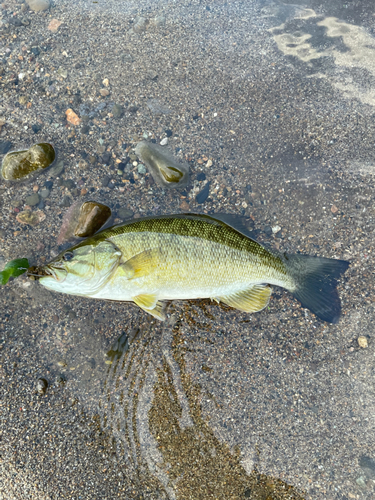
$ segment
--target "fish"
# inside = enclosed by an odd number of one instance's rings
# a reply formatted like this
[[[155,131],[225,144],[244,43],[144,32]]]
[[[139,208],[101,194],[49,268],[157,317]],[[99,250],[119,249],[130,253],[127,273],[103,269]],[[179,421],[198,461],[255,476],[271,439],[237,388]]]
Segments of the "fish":
[[[103,230],[59,254],[55,259],[38,269],[39,283],[48,289],[72,295],[117,301],[132,301],[144,311],[161,320],[166,320],[165,301],[208,298],[247,313],[254,313],[262,310],[269,304],[273,286],[282,287],[291,293],[301,304],[327,323],[338,323],[341,311],[341,304],[337,289],[337,281],[351,263],[342,260],[299,254],[289,254],[266,248],[254,239],[238,218],[229,215],[173,214],[134,219]]]

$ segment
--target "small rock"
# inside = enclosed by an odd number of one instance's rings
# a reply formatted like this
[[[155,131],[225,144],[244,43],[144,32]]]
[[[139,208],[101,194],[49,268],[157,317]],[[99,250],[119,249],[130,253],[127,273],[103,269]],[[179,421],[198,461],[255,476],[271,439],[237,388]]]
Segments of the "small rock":
[[[133,31],[136,33],[140,33],[146,30],[148,24],[148,20],[147,19],[143,17],[139,17],[133,27]]]
[[[13,199],[12,201],[11,199],[11,203],[10,201],[12,207],[17,208],[23,205],[23,204],[22,200],[17,199]]]
[[[180,209],[184,211],[189,211],[190,209],[190,207],[188,203],[184,200],[180,203]]]
[[[212,166],[213,164],[212,160],[208,160],[205,166],[208,168]]]
[[[68,196],[64,196],[60,204],[63,207],[68,207],[70,206],[72,201],[70,197]]]
[[[67,367],[67,364],[65,360],[61,360],[57,362],[58,366],[63,367],[63,368]]]
[[[113,115],[114,118],[121,118],[124,112],[124,110],[123,106],[116,104],[114,104],[111,111]]]
[[[170,114],[171,110],[165,105],[161,103],[158,99],[148,99],[147,104],[148,108],[150,109],[153,114]]]
[[[207,182],[205,186],[196,196],[196,198],[195,198],[197,203],[202,204],[205,202],[208,197],[209,193],[209,190],[210,182]]]
[[[365,336],[361,336],[357,338],[358,345],[362,348],[367,348],[368,346],[368,341],[366,337]]]
[[[206,175],[202,172],[201,172],[197,175],[196,179],[199,181],[207,180],[206,179]]]
[[[111,157],[111,153],[109,152],[104,152],[101,157],[101,161],[105,164],[108,164],[110,161]]]
[[[281,229],[281,227],[277,225],[273,227],[272,228],[272,233],[274,234],[278,233]]]
[[[34,124],[33,126],[32,124],[32,128],[31,126],[33,132],[36,134],[37,133],[41,130],[42,126],[39,124]]]
[[[89,134],[90,128],[87,124],[86,124],[82,126],[81,129],[81,133],[86,135]]]
[[[58,29],[62,23],[62,22],[56,19],[51,20],[51,21],[48,26],[48,30],[49,30],[54,33],[57,32]]]
[[[152,22],[156,27],[160,27],[165,25],[166,23],[166,18],[164,16],[158,15],[160,16],[156,16],[152,21]]]
[[[47,10],[50,6],[50,1],[48,0],[26,0],[26,2],[30,8],[32,10],[36,12]]]
[[[272,228],[271,226],[267,225],[264,228],[264,233],[268,236],[269,236],[273,233]]]
[[[184,186],[187,184],[189,176],[189,168],[186,164],[178,162],[167,148],[145,141],[141,141],[136,147],[135,152],[141,159],[144,162],[156,183],[165,188],[179,188]]]
[[[71,179],[67,179],[62,182],[62,185],[69,190],[71,190],[75,188],[76,187],[76,183]]]
[[[67,121],[75,126],[80,124],[81,121],[77,114],[70,108],[65,112],[67,120]]]
[[[110,86],[109,85],[109,81],[108,78],[104,78],[106,79],[103,79],[102,84],[106,87]]]
[[[80,209],[80,213],[78,223],[76,228],[74,234],[79,237],[88,237],[94,235],[107,221],[111,217],[111,212],[110,208],[105,205],[101,204],[97,202],[88,201],[88,202],[83,203]]]
[[[130,210],[125,208],[120,208],[117,212],[117,217],[124,220],[133,217],[134,213]]]
[[[103,88],[105,89],[100,89],[100,93],[102,97],[104,97],[108,96],[110,92],[108,91],[110,90]]]
[[[106,175],[106,176],[103,177],[101,181],[101,185],[104,187],[107,187],[110,181],[110,177]]]
[[[27,210],[22,212],[21,212],[17,215],[16,220],[21,223],[29,225],[34,226],[38,224],[46,218],[46,215],[40,210],[33,212]]]
[[[40,196],[36,193],[31,195],[30,195],[26,197],[25,202],[25,203],[31,207],[34,206],[38,205],[40,201]]]
[[[40,394],[44,394],[46,391],[48,387],[48,383],[46,379],[42,378],[39,378],[36,385],[37,392]]]
[[[168,138],[166,137],[164,138],[160,141],[160,145],[163,146],[167,145],[168,143]]]
[[[57,177],[63,172],[64,168],[64,164],[62,160],[61,160],[49,170],[49,176],[53,177]]]
[[[11,149],[12,145],[13,144],[9,141],[0,141],[0,154],[5,154]]]
[[[143,164],[139,164],[137,167],[137,169],[138,173],[142,175],[146,174],[147,170],[145,166]]]
[[[336,213],[338,212],[338,208],[334,205],[331,206],[331,211],[332,213]]]
[[[57,72],[62,78],[66,79],[68,75],[68,73],[66,69],[62,67],[59,67]]]
[[[165,133],[168,138],[172,136],[173,134],[172,130],[168,129],[167,130],[166,128]]]

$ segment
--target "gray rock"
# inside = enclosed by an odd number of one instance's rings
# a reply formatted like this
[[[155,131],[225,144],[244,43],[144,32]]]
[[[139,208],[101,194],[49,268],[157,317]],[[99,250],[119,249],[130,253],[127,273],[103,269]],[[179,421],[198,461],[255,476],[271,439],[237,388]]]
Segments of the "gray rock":
[[[37,12],[47,10],[50,6],[50,1],[48,0],[26,0],[26,2],[30,8],[32,10]]]
[[[138,173],[142,175],[146,174],[147,170],[145,166],[143,164],[139,164],[137,167],[137,169]]]
[[[34,194],[27,196],[25,200],[25,203],[30,206],[34,206],[38,205],[40,201],[40,197],[39,194],[35,193]]]
[[[50,170],[49,171],[49,175],[52,177],[56,177],[60,175],[63,172],[64,168],[64,164],[62,160],[55,164],[57,165],[52,166]]]
[[[132,217],[133,216],[133,212],[131,210],[124,208],[120,208],[117,212],[117,217],[121,218],[122,219],[128,219]]]
[[[43,189],[40,191],[40,195],[43,199],[48,198],[49,194],[50,194],[50,190],[48,189]]]
[[[119,105],[120,104],[115,104],[113,107],[111,112],[112,112],[114,118],[121,118],[124,112],[124,110],[123,106]]]
[[[146,30],[147,26],[149,21],[146,18],[142,17],[138,17],[133,27],[133,31],[136,33],[140,33]]]
[[[5,154],[11,149],[12,145],[13,144],[9,141],[0,141],[0,154]]]

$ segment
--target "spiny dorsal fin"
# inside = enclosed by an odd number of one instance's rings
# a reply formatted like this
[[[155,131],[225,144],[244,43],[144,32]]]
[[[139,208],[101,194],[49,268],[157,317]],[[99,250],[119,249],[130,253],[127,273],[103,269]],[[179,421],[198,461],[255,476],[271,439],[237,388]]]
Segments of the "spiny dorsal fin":
[[[222,297],[217,297],[220,301],[230,306],[245,312],[251,313],[260,311],[266,307],[269,301],[272,292],[272,288],[266,285],[254,285],[246,290]]]
[[[133,301],[143,310],[161,321],[165,321],[165,316],[164,307],[163,303],[157,300],[156,294],[142,294],[137,296],[133,297]]]

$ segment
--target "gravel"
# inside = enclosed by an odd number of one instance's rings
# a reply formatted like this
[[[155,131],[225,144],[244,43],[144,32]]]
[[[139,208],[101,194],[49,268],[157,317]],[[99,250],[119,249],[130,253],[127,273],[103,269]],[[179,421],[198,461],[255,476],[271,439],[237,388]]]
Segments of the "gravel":
[[[117,223],[124,219],[184,211],[243,215],[256,239],[283,253],[302,253],[349,260],[351,264],[338,286],[344,312],[337,326],[324,323],[302,307],[288,292],[275,288],[268,308],[251,316],[207,300],[177,301],[168,304],[167,321],[161,324],[131,304],[94,300],[49,292],[24,275],[1,288],[0,348],[0,499],[43,499],[239,499],[372,500],[375,492],[374,373],[374,141],[373,2],[316,2],[302,4],[259,2],[136,2],[61,0],[45,11],[33,12],[24,3],[1,3],[0,108],[0,154],[29,147],[36,141],[52,143],[57,153],[56,163],[31,180],[15,184],[0,181],[0,252],[3,263],[17,257],[28,257],[31,266],[45,262],[63,250],[56,242],[66,211],[74,203],[96,200],[110,207]],[[145,138],[157,145],[166,137],[177,160],[190,166],[191,180],[180,190],[165,190],[142,172],[133,148]],[[42,196],[43,210],[34,205],[28,215],[40,221],[34,226],[17,220],[29,196]],[[79,121],[68,123],[66,111],[73,108]],[[43,395],[37,388],[38,378],[49,383]]]

